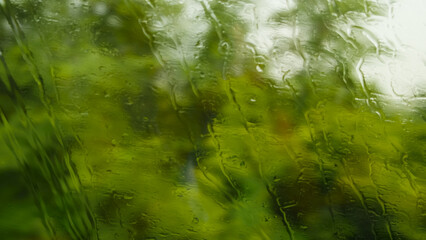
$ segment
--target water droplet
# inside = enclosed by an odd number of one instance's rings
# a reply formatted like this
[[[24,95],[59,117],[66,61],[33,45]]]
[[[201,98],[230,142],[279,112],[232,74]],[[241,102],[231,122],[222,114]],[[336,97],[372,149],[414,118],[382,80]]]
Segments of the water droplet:
[[[218,49],[219,53],[224,55],[228,53],[230,47],[228,42],[224,41],[221,41],[219,44],[219,45]]]

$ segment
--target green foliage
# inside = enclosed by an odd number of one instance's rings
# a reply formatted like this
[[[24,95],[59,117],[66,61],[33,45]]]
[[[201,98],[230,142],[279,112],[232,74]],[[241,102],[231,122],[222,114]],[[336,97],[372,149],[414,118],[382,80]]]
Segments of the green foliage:
[[[286,9],[277,9],[267,22],[276,29],[292,29],[292,35],[275,37],[272,50],[258,46],[253,33],[263,26],[256,26],[256,1],[72,1],[66,4],[60,1],[6,1],[0,1],[0,178],[2,187],[0,233],[4,239],[354,239],[422,239],[426,237],[424,196],[426,182],[424,109],[409,104],[409,110],[401,110],[383,96],[374,82],[367,82],[361,67],[367,58],[393,55],[392,47],[380,42],[366,26],[365,17],[385,15],[387,7],[374,1],[296,1]],[[351,34],[341,30],[350,24]],[[279,68],[279,79],[272,71]],[[24,191],[22,177],[28,187]],[[40,218],[46,230],[40,228]]]

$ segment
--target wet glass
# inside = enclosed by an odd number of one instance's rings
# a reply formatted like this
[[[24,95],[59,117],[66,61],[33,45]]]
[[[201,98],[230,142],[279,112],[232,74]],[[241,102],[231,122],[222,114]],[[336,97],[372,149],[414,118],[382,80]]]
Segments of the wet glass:
[[[291,239],[426,239],[426,164],[425,159],[426,141],[425,106],[426,86],[426,29],[425,4],[420,0],[269,0],[178,0],[70,0],[66,1],[0,0],[0,235],[2,239],[99,239]]]

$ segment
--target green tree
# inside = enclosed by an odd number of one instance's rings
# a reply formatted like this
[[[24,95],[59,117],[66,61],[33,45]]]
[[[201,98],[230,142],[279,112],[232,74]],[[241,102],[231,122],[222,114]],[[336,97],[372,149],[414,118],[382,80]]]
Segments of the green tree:
[[[64,239],[421,239],[425,237],[424,180],[424,144],[425,138],[424,109],[411,104],[408,112],[387,105],[395,104],[384,98],[381,90],[365,77],[362,66],[367,59],[391,56],[396,50],[379,39],[369,27],[368,19],[387,14],[389,6],[375,1],[316,1],[298,0],[276,9],[265,21],[260,1],[90,1],[5,1],[0,2],[0,86],[0,150],[1,158],[0,179],[12,178],[17,182],[5,188],[4,209],[19,197],[14,192],[23,190],[23,178],[39,210],[37,214],[27,195],[14,204],[20,214],[9,223],[0,220],[0,230],[6,239],[45,239],[49,238]],[[259,36],[265,28],[275,32],[268,38]],[[47,230],[40,230],[39,217]],[[24,220],[30,223],[28,227],[20,226]]]

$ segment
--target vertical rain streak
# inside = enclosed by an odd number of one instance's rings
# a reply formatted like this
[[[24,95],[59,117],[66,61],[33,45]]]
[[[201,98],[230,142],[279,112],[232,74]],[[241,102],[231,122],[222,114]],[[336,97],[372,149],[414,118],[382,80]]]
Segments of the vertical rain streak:
[[[64,143],[61,130],[57,127],[57,120],[54,115],[50,100],[46,95],[43,77],[38,67],[29,43],[22,26],[16,16],[11,2],[7,0],[0,7],[1,11],[13,32],[13,40],[17,43],[21,57],[25,61],[23,69],[36,83],[39,98],[31,99],[33,103],[29,104],[21,89],[22,88],[13,76],[14,74],[7,65],[7,58],[2,53],[1,58],[3,69],[7,74],[8,81],[8,95],[10,99],[5,101],[6,105],[0,106],[1,112],[2,126],[5,130],[5,139],[14,155],[17,162],[30,190],[43,217],[43,222],[53,238],[69,236],[73,239],[91,239],[93,235],[93,217],[88,203],[81,188],[81,184],[78,175],[69,153],[69,148]],[[32,107],[37,108],[37,112],[27,110]],[[5,107],[10,111],[4,112]]]

